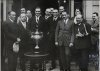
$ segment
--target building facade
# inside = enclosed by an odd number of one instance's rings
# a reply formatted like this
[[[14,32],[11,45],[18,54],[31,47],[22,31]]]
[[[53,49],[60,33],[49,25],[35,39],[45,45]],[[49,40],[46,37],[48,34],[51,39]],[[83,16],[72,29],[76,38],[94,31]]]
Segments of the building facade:
[[[93,12],[98,12],[99,13],[99,21],[100,21],[100,0],[55,0],[55,2],[53,3],[54,0],[52,0],[50,4],[51,4],[51,6],[53,6],[53,7],[57,8],[58,6],[60,6],[60,5],[64,5],[68,12],[72,18],[74,16],[74,12],[76,8],[80,8],[85,19],[89,22],[90,22],[90,20],[92,20],[92,14]],[[33,10],[36,6],[40,5],[44,10],[46,7],[45,6],[50,7],[50,6],[48,6],[48,2],[46,2],[46,3],[45,2],[46,0],[0,0],[0,29],[1,29],[1,23],[7,19],[7,14],[9,11],[14,10],[17,13],[19,14],[20,11],[20,8],[25,7],[26,9],[30,9]],[[52,5],[52,2],[54,5]],[[1,39],[1,36],[0,36],[0,39]],[[42,1],[44,1],[44,3]],[[47,5],[45,5],[47,3]],[[57,5],[55,6],[55,4]],[[47,0],[50,1],[50,0]],[[58,1],[56,2],[56,1]],[[1,43],[0,44],[1,45]],[[0,66],[0,67],[2,67]],[[44,3],[45,3],[45,4]],[[0,32],[1,33],[1,32]],[[1,49],[0,49],[1,50]],[[0,68],[1,69],[1,68]]]
[[[100,0],[62,0],[58,0],[59,1],[58,4],[59,5],[64,5],[67,10],[72,18],[74,15],[75,8],[80,8],[81,9],[85,19],[90,20],[92,19],[92,13],[94,12],[98,12],[100,16]],[[40,0],[0,0],[0,12],[1,16],[0,14],[1,20],[0,21],[5,21],[7,18],[7,13],[12,10],[16,11],[16,13],[19,13],[20,12],[20,8],[25,7],[28,9],[32,9],[31,10],[35,8],[37,6],[38,6],[39,3],[40,5],[42,0],[39,1]],[[49,1],[51,0],[47,0]],[[58,1],[56,0],[54,0],[56,1]],[[41,4],[40,6],[42,6]],[[47,6],[46,4],[45,6]],[[46,0],[43,0],[44,1]],[[53,2],[52,3],[53,5]]]
[[[100,17],[100,0],[57,0],[59,1],[57,2],[59,7],[59,5],[64,5],[67,10],[72,18],[74,15],[75,8],[80,8],[83,14],[85,19],[87,20],[91,20],[92,18],[92,13],[94,12],[98,12]],[[19,13],[20,12],[20,8],[25,7],[28,9],[32,9],[31,10],[35,8],[36,5],[37,7],[37,5],[42,3],[40,2],[42,1],[46,1],[44,0],[40,0],[40,1],[38,0],[0,0],[0,12],[1,16],[0,14],[1,19],[0,20],[1,22],[6,20],[7,18],[7,13],[12,10],[16,11],[16,13]],[[51,0],[47,0],[49,1]],[[56,0],[54,0],[56,1],[58,1]],[[57,5],[56,3],[55,5]],[[39,5],[41,6],[43,5]],[[46,4],[45,6],[47,6]],[[53,2],[52,3],[53,5]]]

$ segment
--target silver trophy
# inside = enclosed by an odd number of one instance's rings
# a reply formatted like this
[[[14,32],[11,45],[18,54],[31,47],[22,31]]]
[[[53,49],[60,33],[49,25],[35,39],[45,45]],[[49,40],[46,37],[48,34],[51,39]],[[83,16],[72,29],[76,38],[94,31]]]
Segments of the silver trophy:
[[[38,50],[33,53],[39,53],[39,51],[38,51],[40,47],[38,46],[39,42],[39,41],[43,36],[43,32],[39,32],[37,28],[36,31],[37,32],[32,32],[31,37],[34,41],[34,38],[36,43],[35,50]]]

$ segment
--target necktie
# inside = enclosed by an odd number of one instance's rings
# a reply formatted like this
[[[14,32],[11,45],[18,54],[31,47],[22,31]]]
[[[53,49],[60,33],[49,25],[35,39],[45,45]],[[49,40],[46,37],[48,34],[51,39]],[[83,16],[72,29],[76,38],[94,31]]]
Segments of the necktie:
[[[81,34],[79,27],[78,29],[78,34]]]
[[[53,20],[56,21],[56,17],[54,17]]]
[[[64,24],[66,25],[66,20],[64,20]]]
[[[95,24],[95,21],[93,21],[93,24]]]
[[[37,24],[39,22],[39,18],[37,18]]]
[[[86,25],[84,24],[83,23],[86,35],[88,35],[87,28],[86,30]]]
[[[26,30],[26,22],[23,22],[23,26]]]
[[[39,17],[36,17],[36,21],[38,24],[39,20]]]

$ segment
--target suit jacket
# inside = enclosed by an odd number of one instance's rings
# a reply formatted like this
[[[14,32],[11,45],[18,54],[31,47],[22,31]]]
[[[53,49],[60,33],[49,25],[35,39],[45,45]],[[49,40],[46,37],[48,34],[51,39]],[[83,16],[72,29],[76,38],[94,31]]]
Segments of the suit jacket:
[[[96,30],[92,31],[91,36],[91,41],[93,45],[97,44],[97,43],[99,40],[99,20],[96,20],[95,23],[92,21],[91,27]]]
[[[29,21],[29,29],[33,32],[34,31],[35,32],[37,28],[38,30],[43,32],[43,27],[44,29],[43,23],[44,25],[44,20],[42,16],[40,16],[38,24],[36,21],[36,17],[34,15]]]
[[[26,23],[26,27],[25,29],[21,22],[18,23],[19,27],[19,28],[20,33],[19,31],[20,35],[19,35],[21,40],[20,45],[20,51],[24,51],[24,52],[28,50],[29,48],[29,44],[31,35],[29,34],[31,34],[29,30],[28,29],[28,23]]]
[[[58,22],[60,19],[58,16],[57,20],[54,21],[52,16],[50,20],[51,21],[50,24],[50,30],[49,28],[50,37],[51,41],[52,39],[55,40],[55,33],[56,27],[58,23]]]
[[[91,26],[87,23],[83,21],[80,25],[76,24],[74,24],[74,45],[76,49],[86,49],[90,47],[91,45]],[[80,33],[84,35],[83,37],[78,37],[75,35],[79,33],[80,30]],[[88,35],[85,34],[88,33]],[[79,28],[79,32],[78,30]],[[85,25],[85,26],[84,27],[84,25]]]
[[[13,22],[10,21],[10,19],[6,19],[8,20],[3,23],[4,37],[4,45],[5,49],[4,47],[4,53],[7,55],[9,51],[13,52],[13,45],[15,41],[16,43],[18,36],[19,38],[19,28],[17,23]]]
[[[46,19],[44,15],[44,21],[45,19],[44,25],[44,29],[45,33],[48,33],[50,31],[50,27],[51,21],[52,18],[50,17]]]
[[[72,44],[74,39],[73,30],[73,21],[69,20],[68,21],[66,25],[64,22],[64,20],[62,20],[58,22],[56,29],[55,37],[55,41],[59,43],[59,46],[65,45],[63,46],[69,46],[69,43],[72,42]]]

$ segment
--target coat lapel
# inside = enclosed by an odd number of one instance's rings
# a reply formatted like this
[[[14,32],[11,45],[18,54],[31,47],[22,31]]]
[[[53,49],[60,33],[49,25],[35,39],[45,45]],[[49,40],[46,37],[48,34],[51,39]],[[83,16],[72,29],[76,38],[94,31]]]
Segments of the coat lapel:
[[[65,23],[63,19],[63,24],[64,28],[65,28],[69,27],[70,23],[69,19],[65,25]]]
[[[61,24],[64,29],[65,25],[65,24],[63,19]]]
[[[99,25],[99,21],[97,20],[96,20],[93,26],[95,27]]]
[[[21,28],[24,28],[22,29],[26,30],[22,24],[21,21],[19,24]]]

